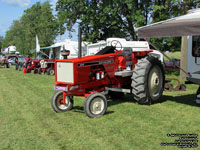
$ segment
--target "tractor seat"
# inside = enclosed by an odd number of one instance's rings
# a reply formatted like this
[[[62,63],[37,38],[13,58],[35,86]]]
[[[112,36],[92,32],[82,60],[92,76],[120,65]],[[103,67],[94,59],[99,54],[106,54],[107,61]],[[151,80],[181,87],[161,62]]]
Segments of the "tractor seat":
[[[126,70],[132,70],[133,63],[132,62],[132,48],[131,47],[127,47],[123,49],[122,53],[121,53],[117,55],[122,57],[122,58],[120,62],[121,62],[121,63],[120,67],[125,69],[126,67]]]
[[[111,46],[107,46],[100,51],[95,54],[96,55],[101,55],[113,53],[115,52],[114,49],[115,51],[115,47]]]
[[[130,47],[125,47],[122,52],[123,53],[118,54],[118,56],[124,56],[122,57],[129,56],[131,57],[132,55],[132,48]]]

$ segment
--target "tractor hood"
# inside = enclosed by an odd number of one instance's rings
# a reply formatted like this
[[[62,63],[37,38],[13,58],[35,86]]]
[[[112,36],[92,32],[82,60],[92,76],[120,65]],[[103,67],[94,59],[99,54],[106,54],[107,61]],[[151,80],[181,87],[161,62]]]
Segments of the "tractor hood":
[[[62,84],[77,85],[90,82],[89,81],[89,80],[92,68],[96,66],[103,66],[107,69],[103,70],[111,77],[114,76],[115,62],[114,64],[115,58],[116,57],[118,56],[116,55],[122,52],[120,51],[116,52],[111,54],[99,55],[88,56],[79,58],[60,60],[56,60],[55,65],[55,80],[57,84]]]

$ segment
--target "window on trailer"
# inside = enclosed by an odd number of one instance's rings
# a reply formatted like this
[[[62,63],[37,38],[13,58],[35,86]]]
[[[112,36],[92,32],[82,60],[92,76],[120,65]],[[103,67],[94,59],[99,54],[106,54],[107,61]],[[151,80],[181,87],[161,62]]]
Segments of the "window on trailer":
[[[192,56],[195,57],[200,57],[200,36],[193,36],[192,39]]]

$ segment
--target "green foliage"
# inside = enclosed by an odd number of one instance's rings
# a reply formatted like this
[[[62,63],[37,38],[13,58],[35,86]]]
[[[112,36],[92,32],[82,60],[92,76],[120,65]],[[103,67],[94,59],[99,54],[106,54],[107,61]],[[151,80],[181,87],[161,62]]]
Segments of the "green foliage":
[[[171,37],[169,38],[152,38],[150,39],[151,43],[157,47],[161,50],[164,51],[168,51],[172,52],[177,51],[181,51],[181,37],[174,37],[176,38]]]
[[[57,23],[55,16],[52,14],[52,10],[51,6],[47,0],[46,2],[42,3],[38,2],[35,4],[30,8],[25,10],[23,15],[19,20],[15,20],[10,28],[6,33],[6,35],[3,44],[4,47],[8,47],[10,45],[16,45],[17,50],[21,53],[26,54],[27,54],[29,50],[34,49],[35,49],[36,45],[36,35],[38,35],[40,46],[42,47],[51,45],[58,34],[58,30]]]
[[[3,38],[4,40],[3,36],[0,36],[0,51],[2,47],[3,49],[2,43],[3,45]]]
[[[144,18],[141,13],[141,10],[138,9],[139,5],[137,1],[127,0],[123,1],[119,0],[112,0],[107,1],[103,0],[83,0],[79,1],[75,0],[59,0],[57,4],[57,8],[59,21],[61,28],[62,26],[60,33],[64,33],[65,28],[70,31],[73,31],[73,25],[78,22],[79,22],[82,28],[84,36],[84,40],[89,41],[95,42],[95,41],[104,39],[108,37],[122,37],[136,40],[136,34],[134,30],[134,26],[143,22],[144,22]]]
[[[70,33],[74,31],[73,27],[77,22],[81,25],[83,32],[85,41],[95,42],[99,40],[104,40],[109,37],[120,37],[125,38],[129,40],[137,40],[137,36],[134,30],[135,27],[138,27],[164,20],[181,15],[186,13],[188,9],[194,8],[200,0],[191,1],[173,0],[133,0],[84,0],[58,0],[56,9],[58,12],[58,21],[60,34],[63,34],[66,28]],[[180,51],[180,38],[162,38],[158,39],[153,39],[152,41],[160,50]]]

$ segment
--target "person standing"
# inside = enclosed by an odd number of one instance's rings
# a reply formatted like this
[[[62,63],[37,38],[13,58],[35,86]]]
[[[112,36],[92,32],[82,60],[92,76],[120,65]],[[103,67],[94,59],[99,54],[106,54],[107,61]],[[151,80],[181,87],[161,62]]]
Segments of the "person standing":
[[[18,61],[19,57],[19,53],[16,52],[15,55],[16,53],[15,65],[16,63],[16,72],[18,70],[19,64],[19,59]]]

